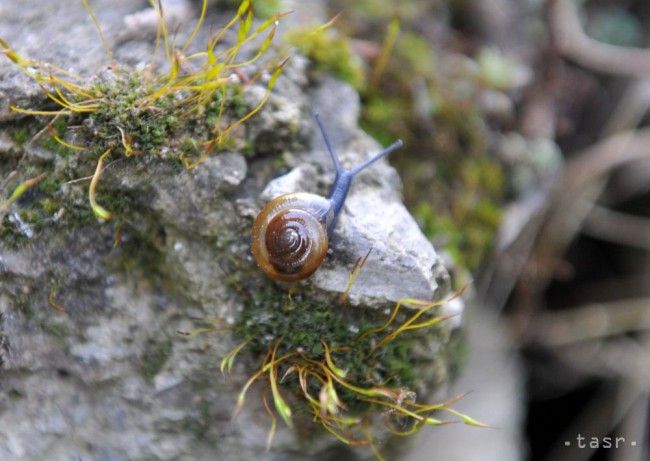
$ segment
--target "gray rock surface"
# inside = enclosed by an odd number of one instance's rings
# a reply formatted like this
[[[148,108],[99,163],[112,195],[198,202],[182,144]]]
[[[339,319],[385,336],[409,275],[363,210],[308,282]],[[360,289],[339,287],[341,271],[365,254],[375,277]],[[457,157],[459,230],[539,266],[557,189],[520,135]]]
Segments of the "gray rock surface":
[[[395,302],[403,298],[433,299],[442,286],[443,293],[448,289],[448,274],[436,252],[421,232],[416,222],[403,205],[400,193],[400,182],[394,169],[382,161],[356,177],[334,231],[330,248],[335,257],[328,258],[310,281],[317,289],[336,292],[345,288],[355,262],[370,253],[361,273],[350,293],[350,301],[355,304],[376,305],[389,301]],[[314,94],[313,109],[321,112],[328,135],[340,143],[334,147],[342,161],[344,167],[351,168],[382,148],[379,144],[359,129],[353,129],[359,116],[359,103],[357,94],[346,84],[329,79]],[[283,194],[302,191],[318,193],[327,197],[333,178],[334,169],[320,132],[314,132],[312,143],[317,152],[307,159],[285,175],[271,181],[260,196],[265,201]],[[319,177],[315,167],[313,155],[320,161],[318,165],[324,172],[325,178]],[[391,155],[408,155],[407,149],[401,149]],[[328,184],[318,190],[309,190],[315,184]]]
[[[247,233],[257,210],[276,192],[301,189],[327,194],[333,173],[322,143],[309,114],[312,108],[320,111],[346,166],[356,164],[380,146],[357,128],[359,98],[349,86],[327,78],[312,89],[303,75],[306,62],[298,57],[290,63],[265,109],[247,127],[258,149],[253,160],[236,151],[217,155],[190,172],[161,160],[116,162],[105,169],[100,189],[129,201],[130,212],[105,225],[86,220],[67,228],[66,217],[50,220],[43,230],[24,223],[24,246],[0,240],[0,330],[3,364],[0,368],[0,460],[252,460],[342,459],[340,444],[331,437],[307,444],[298,434],[279,426],[272,452],[264,452],[270,422],[259,398],[250,397],[240,416],[231,420],[236,395],[256,365],[250,357],[239,360],[229,378],[218,373],[219,360],[238,343],[229,333],[183,336],[176,333],[196,327],[193,317],[216,319],[232,325],[242,308],[242,298],[231,279],[242,273],[250,289],[270,283],[253,267]],[[397,173],[384,162],[357,178],[337,227],[326,264],[302,287],[324,298],[337,299],[356,260],[374,248],[350,299],[361,307],[384,305],[403,296],[427,298],[445,296],[449,279],[436,253],[401,203]],[[83,7],[75,0],[48,2],[0,0],[0,35],[23,55],[47,60],[89,77],[98,74],[106,65],[104,53]],[[45,103],[41,90],[3,58],[0,62],[0,147],[8,160],[20,157],[24,148],[3,133],[15,128],[15,123],[41,125],[41,121],[20,117],[8,109],[11,104],[37,108]],[[117,57],[135,65],[149,57],[152,45],[147,35],[117,39],[128,17],[147,7],[145,2],[104,0],[91,2]],[[73,158],[45,153],[41,156],[29,155],[30,168],[72,171],[78,178],[87,175]],[[87,210],[87,181],[62,185],[68,200]],[[19,210],[30,205],[29,197],[8,209],[8,218],[20,220]],[[14,163],[0,161],[0,178],[6,178]],[[277,179],[277,157],[281,154],[287,174]],[[422,352],[435,357],[436,348]]]
[[[32,59],[56,64],[71,72],[88,77],[94,75],[107,64],[107,58],[92,22],[82,5],[76,1],[42,2],[38,0],[29,0],[18,2],[7,0],[1,0],[0,5],[0,36],[21,54]],[[42,91],[33,81],[3,57],[0,67],[0,120],[13,118],[17,115],[10,111],[9,103],[25,107],[38,100],[42,100]],[[120,30],[124,16],[143,6],[129,0],[117,0],[110,3],[112,8],[98,9],[98,18],[107,30]]]

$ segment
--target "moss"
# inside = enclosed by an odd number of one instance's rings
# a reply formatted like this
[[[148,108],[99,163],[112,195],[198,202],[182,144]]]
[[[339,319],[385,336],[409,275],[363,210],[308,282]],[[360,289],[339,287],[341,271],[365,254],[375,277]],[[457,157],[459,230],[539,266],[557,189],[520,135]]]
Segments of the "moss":
[[[173,344],[170,338],[165,338],[164,340],[152,341],[146,344],[140,360],[141,360],[140,373],[146,380],[151,381],[160,371],[171,356],[173,349]]]
[[[79,221],[73,218],[78,217],[78,213],[70,212],[74,207],[74,203],[61,191],[61,180],[53,172],[40,181],[38,185],[21,196],[19,200],[12,205],[12,212],[5,216],[0,227],[0,235],[3,239],[3,243],[7,244],[13,248],[21,248],[27,244],[47,227],[58,228],[63,226],[69,228],[74,227]],[[27,168],[24,173],[29,176],[35,174]],[[65,220],[60,219],[60,215],[65,216]],[[85,223],[90,222],[84,218]]]
[[[449,339],[449,340],[445,346],[445,354],[449,359],[447,363],[448,366],[449,380],[453,382],[462,372],[466,367],[468,365],[471,354],[471,346],[467,338],[467,331],[464,329],[455,329]]]
[[[70,327],[65,323],[59,320],[51,318],[49,318],[40,322],[39,325],[42,331],[57,339],[61,340],[65,340],[70,334]]]
[[[204,102],[190,108],[179,102],[179,95],[175,92],[154,99],[142,107],[138,103],[160,90],[158,82],[148,80],[139,72],[116,72],[114,79],[96,85],[91,90],[101,102],[96,110],[89,115],[83,122],[86,144],[91,145],[96,155],[111,150],[113,159],[123,155],[130,155],[156,157],[178,162],[182,159],[197,159],[206,153],[206,147],[214,137],[214,129],[226,120],[241,118],[251,109],[245,102],[239,85],[227,85],[215,92]],[[214,145],[218,150],[225,146]]]
[[[19,390],[15,388],[12,388],[8,390],[7,395],[8,396],[10,400],[15,401],[19,400],[25,397],[25,394],[24,394]]]
[[[364,105],[364,117],[360,121],[361,127],[376,139],[385,147],[395,140],[394,132],[385,128],[389,126],[394,126],[409,117],[412,110],[408,102],[402,98],[398,97],[393,98],[385,95],[368,95]]]
[[[183,137],[181,145],[181,150],[184,155],[193,158],[197,157],[201,154],[201,150],[199,144],[196,139],[189,137]]]
[[[63,136],[65,133],[69,125],[69,119],[65,117],[61,117],[52,121],[50,125],[55,131],[58,135],[59,136]]]
[[[182,433],[188,432],[193,434],[199,440],[208,440],[210,436],[211,431],[214,431],[214,412],[208,400],[202,400],[193,405],[191,413],[184,418],[181,423]],[[205,392],[206,388],[209,389],[213,388],[214,384],[211,380],[194,387],[194,391],[199,395]]]
[[[60,189],[61,183],[51,175],[43,179],[38,185],[38,189],[44,193],[49,195],[57,193]]]
[[[256,152],[255,145],[254,143],[249,141],[250,142],[246,142],[241,150],[241,153],[246,157],[251,158],[255,156]]]
[[[414,74],[421,76],[432,75],[436,72],[435,51],[427,41],[420,36],[410,31],[405,31],[402,35],[396,45],[395,53],[400,59],[405,61]]]
[[[50,125],[53,132],[50,136],[44,136],[40,139],[39,144],[48,150],[60,156],[65,157],[73,155],[75,153],[74,149],[66,146],[57,141],[52,134],[56,134],[61,139],[65,137],[71,119],[66,117],[62,117],[54,120]],[[75,123],[78,121],[75,116],[73,119]]]
[[[432,98],[437,94],[435,104],[430,105],[435,135],[415,138],[413,132],[417,135],[419,122],[413,119],[411,103],[402,98],[390,98],[378,93],[370,97],[364,111],[363,127],[385,144],[399,135],[407,138],[405,142],[415,150],[408,155],[396,157],[392,159],[408,180],[404,183],[406,200],[423,227],[424,232],[438,245],[442,245],[452,256],[461,269],[477,270],[490,248],[500,220],[500,204],[506,190],[506,180],[502,166],[488,156],[486,135],[487,129],[485,121],[473,105],[453,99],[432,88]]]
[[[10,248],[15,249],[23,247],[29,242],[29,238],[22,232],[21,232],[17,223],[11,221],[10,216],[4,216],[2,221],[0,224],[0,242]]]
[[[97,110],[89,115],[84,124],[86,128],[86,136],[93,140],[96,152],[103,152],[110,148],[125,154],[127,147],[138,153],[146,155],[160,155],[160,147],[168,143],[179,126],[179,115],[171,110],[174,98],[172,95],[158,98],[145,107],[137,108],[133,106],[138,100],[155,91],[139,72],[116,74],[116,78],[109,83],[104,82],[97,85],[92,90],[102,101]]]
[[[33,307],[34,299],[32,291],[30,290],[22,291],[24,290],[18,290],[14,288],[8,293],[10,301],[9,304],[14,310],[21,313],[25,318],[25,319],[30,320],[34,318],[35,314]]]
[[[302,295],[287,296],[286,292],[272,287],[253,293],[235,324],[234,332],[238,337],[249,340],[250,351],[254,354],[263,355],[277,340],[281,339],[278,355],[293,351],[300,351],[313,360],[325,361],[323,342],[332,350],[332,358],[338,367],[347,371],[346,379],[360,387],[383,386],[413,388],[420,386],[422,378],[418,373],[418,364],[410,354],[415,335],[405,335],[374,352],[372,335],[359,339],[361,333],[377,326],[381,322],[353,314],[354,309],[323,303]],[[353,394],[343,389],[340,396],[349,408],[359,413],[367,410],[369,406],[355,398]],[[286,383],[298,393],[299,389],[297,381],[293,378],[288,378]]]
[[[243,117],[248,111],[250,109],[247,103],[246,103],[242,89],[238,86],[229,86],[230,92],[226,94],[228,94],[228,105],[229,107],[237,117]]]
[[[152,228],[147,227],[143,230],[138,231],[126,225],[126,228],[118,228],[116,232],[122,235],[114,253],[114,258],[112,262],[116,269],[125,274],[136,279],[144,279],[155,282],[164,280],[166,275],[163,270],[164,266],[164,254],[161,252],[158,240],[164,238]]]
[[[283,154],[277,154],[273,160],[273,169],[278,172],[278,174],[289,171],[289,167],[287,165],[287,161]]]
[[[46,149],[58,155],[63,157],[70,156],[74,154],[74,150],[61,144],[52,137],[45,137],[40,141],[40,145]]]
[[[116,189],[118,190],[102,190],[97,193],[97,198],[104,206],[124,219],[128,218],[128,214],[136,211],[141,207],[141,203],[138,199],[135,192],[131,191]]]
[[[502,211],[498,204],[486,199],[480,200],[464,211],[463,215],[455,218],[442,214],[435,213],[435,211],[428,202],[420,202],[415,208],[414,213],[424,233],[438,245],[446,250],[459,267],[474,270],[478,268],[486,256],[493,243],[494,236],[501,220]]]
[[[287,42],[297,47],[300,52],[310,58],[315,64],[318,70],[332,73],[353,86],[357,89],[361,89],[365,84],[365,73],[362,61],[352,51],[348,38],[326,28],[315,28],[307,26],[308,27],[297,27],[287,31],[284,37]]]
[[[464,263],[462,243],[463,235],[450,217],[436,213],[429,202],[421,202],[414,208],[414,214],[420,225],[425,235],[431,239],[437,246],[445,249],[452,258],[454,263],[461,267],[468,267]]]
[[[94,225],[98,222],[87,201],[88,182],[75,182],[80,178],[93,175],[99,155],[109,149],[114,151],[105,164],[126,155],[126,145],[138,154],[125,159],[136,169],[147,164],[154,157],[167,161],[174,168],[183,168],[182,158],[198,158],[204,154],[206,142],[212,135],[212,128],[204,118],[205,113],[216,124],[223,94],[217,93],[198,113],[182,115],[181,108],[173,106],[173,96],[158,99],[141,112],[132,110],[130,103],[153,91],[139,72],[120,72],[113,81],[96,84],[90,91],[102,101],[99,108],[84,119],[79,116],[57,119],[52,125],[53,133],[63,140],[73,124],[84,127],[75,129],[75,140],[66,142],[93,145],[92,152],[81,154],[57,141],[54,136],[42,138],[40,143],[60,157],[49,166],[50,170],[34,189],[25,194],[13,207],[19,207],[17,215],[36,235],[47,226],[73,228],[82,225]],[[97,202],[123,220],[141,207],[131,195],[116,188],[106,189],[100,183],[96,195]],[[23,247],[30,239],[21,230],[21,225],[5,215],[0,231],[4,243],[16,248]],[[233,102],[225,104],[226,113],[242,112],[244,103],[240,92],[235,89],[228,89],[225,96],[233,95]],[[22,175],[26,177],[41,175],[43,166],[28,165],[23,167]],[[123,266],[131,272],[140,262],[127,258]]]
[[[29,129],[27,127],[23,127],[18,129],[13,132],[13,140],[20,144],[23,144],[29,139],[30,133]]]

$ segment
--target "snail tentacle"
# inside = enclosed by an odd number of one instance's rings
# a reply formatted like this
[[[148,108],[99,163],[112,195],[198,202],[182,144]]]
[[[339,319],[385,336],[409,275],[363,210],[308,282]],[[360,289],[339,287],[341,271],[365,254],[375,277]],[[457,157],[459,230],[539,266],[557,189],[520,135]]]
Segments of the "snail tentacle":
[[[374,163],[380,159],[388,155],[403,145],[402,139],[399,139],[372,157],[370,159],[350,170],[350,173],[354,176]]]
[[[337,154],[332,145],[321,121],[319,113],[315,113],[314,116],[324,140],[326,146],[334,165],[337,178],[344,170],[341,164]]]

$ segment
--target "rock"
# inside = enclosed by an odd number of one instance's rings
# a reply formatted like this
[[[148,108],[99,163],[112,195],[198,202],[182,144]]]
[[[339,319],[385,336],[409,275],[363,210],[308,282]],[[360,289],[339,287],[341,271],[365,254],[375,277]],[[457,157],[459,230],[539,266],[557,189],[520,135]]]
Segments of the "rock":
[[[159,10],[149,7],[123,17],[124,28],[118,36],[118,41],[124,41],[139,38],[155,37],[158,27],[160,15]],[[160,2],[163,14],[168,27],[175,30],[183,24],[192,20],[192,9],[189,1],[185,0],[165,0]]]
[[[380,147],[357,127],[359,100],[350,86],[326,78],[314,89],[308,86],[303,58],[290,61],[266,107],[245,126],[255,154],[233,151],[216,154],[191,171],[163,158],[122,158],[106,166],[98,187],[99,201],[114,214],[113,222],[97,223],[88,206],[88,177],[95,167],[79,155],[27,155],[19,168],[31,177],[44,172],[61,201],[53,211],[38,188],[27,193],[8,210],[32,232],[26,236],[19,221],[2,220],[0,254],[0,459],[23,460],[45,459],[156,460],[184,459],[242,461],[264,457],[269,421],[257,388],[253,387],[239,416],[231,419],[237,397],[248,377],[259,367],[261,358],[243,354],[227,379],[218,374],[219,361],[242,340],[229,332],[186,336],[178,333],[196,329],[198,317],[231,328],[251,298],[267,289],[286,297],[285,289],[266,279],[254,265],[249,251],[249,232],[255,214],[265,199],[284,191],[304,190],[327,195],[334,171],[309,111],[319,110],[345,165],[355,165]],[[338,299],[355,261],[374,248],[349,297],[359,310],[388,305],[403,296],[431,299],[447,296],[448,277],[441,261],[401,202],[399,177],[384,161],[356,179],[337,226],[328,259],[316,275],[299,289],[324,299]],[[18,9],[10,0],[0,0],[0,31],[11,46],[25,56],[51,61],[89,78],[101,72],[106,60],[92,23],[77,0],[52,3],[27,0]],[[43,122],[8,111],[9,104],[42,108],[44,98],[39,88],[5,60],[0,67],[0,92],[10,96],[0,102],[0,137],[3,149],[12,151],[12,162],[0,163],[0,178],[4,179],[16,165],[22,147],[9,136],[18,117],[34,133],[43,128]],[[148,59],[154,44],[136,35],[123,42],[116,40],[126,18],[146,3],[100,0],[91,3],[117,58],[126,56],[132,65]],[[303,425],[296,432],[279,425],[269,460],[353,458],[335,438],[304,435]],[[422,374],[444,383],[452,363],[445,351],[449,329],[429,335],[412,355],[413,362],[422,363]],[[406,148],[392,155],[409,155]]]
[[[107,57],[92,22],[84,8],[77,1],[71,0],[44,3],[37,0],[27,0],[21,3],[19,8],[10,0],[0,0],[0,38],[4,39],[17,53],[27,58],[57,64],[68,71],[83,77],[95,76],[99,69],[107,64]],[[44,96],[40,87],[3,56],[0,67],[0,96],[0,121],[18,118],[17,114],[12,111],[9,106],[32,107],[34,102],[43,100]],[[117,0],[112,2],[110,8],[97,7],[97,16],[104,30],[109,31],[119,30],[125,15],[133,12],[138,7],[130,0]]]
[[[17,148],[16,144],[7,134],[3,133],[0,136],[0,154],[7,155],[12,152],[16,152]]]
[[[403,204],[399,192],[400,185],[396,172],[382,161],[355,178],[330,243],[330,255],[309,282],[317,289],[337,293],[344,290],[355,262],[370,254],[349,295],[352,303],[376,306],[405,298],[432,299],[448,290],[448,275],[439,257]],[[329,135],[340,143],[334,146],[345,165],[349,168],[360,163],[372,153],[381,150],[380,146],[356,127],[359,109],[358,97],[350,86],[335,80],[325,80],[314,96],[314,109],[320,112]],[[327,195],[324,189],[316,190],[318,184],[332,183],[333,168],[320,133],[315,130],[311,142],[319,152],[320,166],[327,171],[319,178],[315,166],[307,163],[300,164],[285,175],[270,182],[261,195],[263,202],[283,194],[304,191]],[[391,155],[409,155],[405,148]],[[313,156],[309,156],[306,161],[312,161]]]

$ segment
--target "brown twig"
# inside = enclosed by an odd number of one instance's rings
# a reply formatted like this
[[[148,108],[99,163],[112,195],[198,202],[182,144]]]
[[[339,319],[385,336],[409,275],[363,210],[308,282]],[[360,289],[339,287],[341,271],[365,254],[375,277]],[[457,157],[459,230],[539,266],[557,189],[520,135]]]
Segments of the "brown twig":
[[[537,256],[542,260],[552,260],[557,258],[579,230],[604,188],[606,176],[614,170],[622,165],[650,158],[650,152],[647,147],[650,143],[650,128],[639,130],[631,130],[610,137],[594,145],[580,153],[566,166],[564,177],[557,184],[555,194],[554,205],[548,208],[553,212],[539,234],[546,243],[542,253]]]
[[[602,206],[595,205],[585,220],[582,231],[587,235],[611,242],[630,246],[650,251],[650,219],[619,212],[611,210]]]
[[[614,302],[593,304],[562,311],[556,311],[536,314],[530,323],[530,328],[527,336],[529,341],[552,347],[564,346],[590,340],[595,340],[635,331],[650,331],[650,297],[636,299],[620,300]]]
[[[610,137],[592,146],[576,156],[567,166],[565,178],[565,193],[580,189],[588,182],[595,180],[614,169],[624,164],[646,159],[650,159],[650,128],[622,132]]]
[[[650,152],[647,148],[650,143],[650,128],[638,130],[631,130],[610,137],[577,154],[573,160],[567,164],[564,176],[558,179],[542,225],[537,232],[535,245],[529,257],[534,263],[559,260],[570,243],[580,231],[606,185],[607,176],[615,169],[623,165],[650,158]],[[518,321],[514,323],[515,333],[524,334],[527,329],[534,311],[539,308],[541,292],[548,283],[553,274],[548,272],[542,272],[538,276],[519,282],[520,293],[528,298],[518,301],[519,308],[516,314]]]
[[[549,12],[551,29],[555,41],[555,45],[564,56],[590,69],[608,74],[623,75],[646,78],[650,75],[650,50],[640,48],[616,46],[603,43],[593,39],[586,35],[580,21],[575,3],[571,0],[549,0]]]

